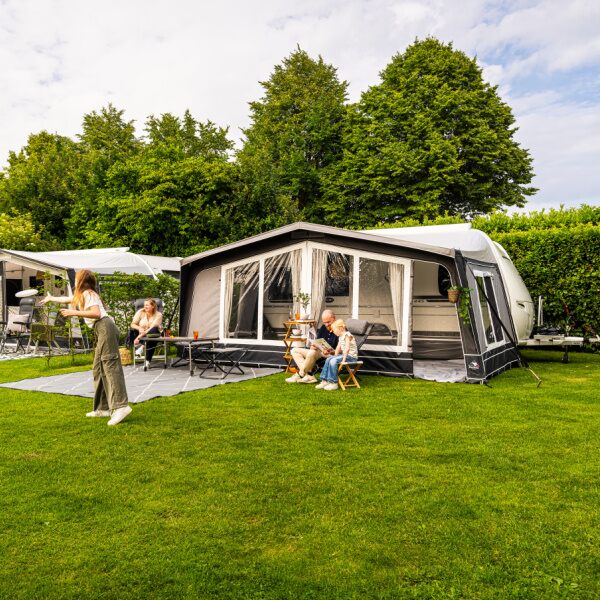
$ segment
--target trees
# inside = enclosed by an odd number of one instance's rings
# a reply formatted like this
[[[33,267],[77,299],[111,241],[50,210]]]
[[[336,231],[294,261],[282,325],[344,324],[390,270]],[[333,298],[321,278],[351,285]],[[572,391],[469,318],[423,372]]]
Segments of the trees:
[[[81,158],[77,174],[77,198],[73,205],[67,225],[67,247],[86,247],[87,240],[82,235],[91,224],[97,221],[98,200],[106,184],[107,173],[112,166],[137,154],[143,146],[136,137],[134,123],[124,119],[124,112],[109,104],[98,112],[94,111],[83,116],[82,134],[78,135]]]
[[[0,212],[0,248],[4,248],[13,250],[42,251],[49,249],[48,243],[43,240],[39,230],[36,229],[30,215],[15,213],[9,214]]]
[[[91,246],[126,245],[145,253],[184,256],[227,241],[230,228],[230,206],[235,166],[227,160],[232,144],[227,138],[227,130],[217,127],[210,122],[202,123],[195,121],[187,111],[183,121],[168,113],[158,118],[150,117],[145,125],[149,140],[138,153],[116,163],[107,171],[105,184],[97,200],[96,217],[88,222],[83,229],[83,240]]]
[[[7,212],[14,211],[30,215],[31,221],[38,230],[43,228],[50,243],[64,239],[66,229],[65,222],[69,217],[76,198],[77,176],[80,154],[76,143],[67,137],[43,131],[29,136],[27,143],[18,153],[9,152],[8,166],[0,182],[0,210]]]
[[[276,66],[268,81],[261,83],[265,94],[260,100],[250,103],[252,125],[244,131],[246,138],[243,148],[238,154],[241,184],[238,191],[246,207],[252,207],[260,221],[273,223],[273,216],[278,215],[284,223],[301,218],[311,218],[321,199],[322,171],[337,159],[341,151],[341,129],[344,116],[347,82],[338,80],[336,69],[319,58],[315,61],[304,51],[298,48]]]
[[[528,185],[533,177],[530,155],[513,138],[516,129],[510,108],[499,98],[496,88],[484,82],[475,60],[432,38],[413,43],[403,54],[396,55],[381,74],[381,83],[367,90],[356,105],[349,107],[347,124],[344,131],[344,151],[342,159],[329,170],[325,192],[325,221],[333,224],[360,227],[408,218],[431,218],[444,213],[470,215],[482,214],[504,206],[524,206],[525,197],[536,191]]]

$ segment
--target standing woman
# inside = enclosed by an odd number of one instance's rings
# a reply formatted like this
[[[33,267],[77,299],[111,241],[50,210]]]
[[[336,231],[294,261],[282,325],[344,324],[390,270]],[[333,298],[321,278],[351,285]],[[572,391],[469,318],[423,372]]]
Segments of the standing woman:
[[[64,317],[83,317],[87,325],[95,330],[96,344],[93,366],[93,375],[95,391],[93,410],[85,415],[89,417],[111,417],[107,425],[116,425],[126,418],[132,411],[128,404],[128,399],[124,376],[119,354],[119,332],[113,320],[109,317],[97,292],[96,276],[90,270],[81,270],[76,273],[74,293],[72,297],[54,297],[49,294],[42,300],[42,304],[53,302],[75,305],[75,309],[65,308],[60,311]]]

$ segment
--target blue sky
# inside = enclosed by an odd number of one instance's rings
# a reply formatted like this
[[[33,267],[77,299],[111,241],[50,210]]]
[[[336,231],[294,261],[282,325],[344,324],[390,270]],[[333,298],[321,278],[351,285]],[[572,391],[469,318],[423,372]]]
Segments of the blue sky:
[[[339,77],[349,82],[350,100],[355,101],[368,86],[378,83],[378,75],[394,55],[416,39],[432,35],[477,58],[486,80],[497,86],[501,97],[512,107],[519,130],[515,137],[533,155],[538,193],[529,200],[525,210],[600,203],[600,0],[411,0],[253,0],[220,2],[201,0],[45,0],[0,0],[0,165],[5,165],[9,150],[20,150],[30,133],[46,130],[74,137],[80,131],[83,114],[111,103],[126,111],[126,117],[135,121],[140,135],[145,117],[168,112],[181,115],[187,107],[196,118],[230,126],[230,136],[237,141],[248,122],[248,103],[262,96],[259,81],[267,79],[275,66],[298,45],[315,57],[319,55],[338,68]]]

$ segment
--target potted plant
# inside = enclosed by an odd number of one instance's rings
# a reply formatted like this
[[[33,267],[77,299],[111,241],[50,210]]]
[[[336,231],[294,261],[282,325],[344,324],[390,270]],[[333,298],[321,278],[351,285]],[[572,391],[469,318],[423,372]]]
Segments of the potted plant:
[[[309,318],[308,312],[307,314],[308,307],[310,303],[310,294],[304,292],[300,292],[294,297],[295,301],[299,303],[302,307],[303,311],[301,316],[304,320]]]
[[[457,304],[457,309],[458,315],[466,326],[470,324],[470,317],[471,295],[470,297],[471,288],[454,285],[448,288],[448,297],[449,301]]]

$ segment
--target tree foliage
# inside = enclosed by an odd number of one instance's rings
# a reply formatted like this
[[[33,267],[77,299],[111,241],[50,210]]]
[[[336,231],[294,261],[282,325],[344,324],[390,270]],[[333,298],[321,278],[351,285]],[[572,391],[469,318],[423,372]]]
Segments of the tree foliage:
[[[522,206],[526,196],[536,191],[527,185],[532,180],[531,158],[514,140],[515,127],[511,110],[498,96],[496,88],[485,83],[475,60],[434,39],[414,42],[403,54],[397,54],[381,74],[381,83],[364,92],[356,105],[350,107],[344,135],[344,157],[330,169],[326,191],[326,219],[329,223],[359,227],[406,218],[422,219],[444,213],[470,215],[482,214],[503,206]]]
[[[126,159],[116,163],[107,171],[105,185],[96,199],[96,216],[85,224],[82,236],[85,243],[92,246],[127,245],[143,253],[182,256],[203,250],[227,239],[230,212],[229,201],[233,184],[234,166],[228,160],[228,153],[233,146],[226,136],[227,130],[218,128],[212,123],[198,123],[187,112],[183,122],[170,114],[149,118],[146,127],[150,140],[140,151]]]
[[[313,59],[304,51],[298,48],[275,67],[270,79],[261,83],[264,93],[262,99],[250,103],[251,125],[244,131],[246,138],[238,157],[242,186],[240,190],[246,202],[254,208],[265,201],[267,210],[261,215],[269,223],[273,214],[280,214],[283,221],[314,217],[322,196],[322,171],[336,161],[341,153],[341,134],[345,112],[344,104],[347,96],[347,83],[338,79],[337,70],[321,58]]]
[[[43,230],[36,229],[30,214],[8,213],[0,213],[0,248],[16,250],[37,251],[49,250],[49,246],[42,233]]]
[[[12,211],[28,214],[35,227],[39,230],[43,229],[50,242],[56,240],[64,240],[66,233],[66,222],[69,218],[76,200],[78,187],[77,182],[80,153],[76,143],[67,137],[43,131],[29,136],[27,143],[18,153],[10,151],[8,159],[8,166],[0,183],[0,210],[7,212]]]

